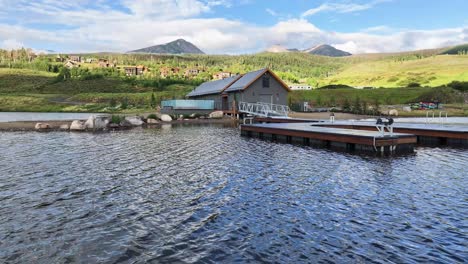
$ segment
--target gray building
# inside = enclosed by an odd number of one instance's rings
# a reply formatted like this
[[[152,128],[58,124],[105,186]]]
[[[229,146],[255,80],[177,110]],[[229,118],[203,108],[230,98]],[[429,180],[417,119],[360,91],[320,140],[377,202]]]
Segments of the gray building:
[[[287,97],[290,89],[280,78],[269,69],[263,69],[215,81],[206,82],[197,87],[186,96],[191,99],[208,100],[214,100],[215,109],[222,110],[226,112],[234,113],[237,109],[239,102],[250,102],[248,103],[262,102],[272,104],[287,105],[288,101]]]

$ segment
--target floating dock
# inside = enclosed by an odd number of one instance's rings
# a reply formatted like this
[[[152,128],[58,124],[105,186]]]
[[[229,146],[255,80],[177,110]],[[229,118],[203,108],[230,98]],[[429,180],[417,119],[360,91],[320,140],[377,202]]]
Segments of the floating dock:
[[[455,147],[468,148],[468,126],[459,125],[441,124],[407,123],[393,123],[393,131],[397,133],[402,133],[415,135],[417,138],[417,143],[422,145],[449,146]],[[377,129],[374,122],[358,121],[348,121],[340,120],[332,123],[324,120],[285,118],[260,118],[256,117],[253,122],[272,123],[311,123],[312,125],[324,127],[350,129],[372,131],[377,131]]]
[[[468,126],[454,125],[432,124],[402,123],[393,123],[393,131],[399,133],[413,134],[413,135],[417,136],[417,143],[425,145],[447,145],[449,146],[467,148],[468,146]],[[377,131],[375,123],[371,122],[361,122],[339,121],[332,123],[328,122],[316,123],[314,125],[333,128],[353,129],[371,131]]]
[[[317,126],[307,123],[270,123],[266,124],[241,125],[241,135],[287,143],[292,143],[320,147],[325,147],[333,149],[338,149],[350,151],[388,153],[409,153],[414,151],[414,146],[417,142],[417,138],[415,135],[399,133],[384,136],[379,132],[351,129]]]

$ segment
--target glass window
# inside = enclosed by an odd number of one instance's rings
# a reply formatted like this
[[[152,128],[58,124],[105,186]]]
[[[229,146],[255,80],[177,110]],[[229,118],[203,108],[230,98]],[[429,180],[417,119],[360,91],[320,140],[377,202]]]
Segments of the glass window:
[[[269,88],[270,86],[270,80],[269,76],[263,76],[263,87],[265,88]]]

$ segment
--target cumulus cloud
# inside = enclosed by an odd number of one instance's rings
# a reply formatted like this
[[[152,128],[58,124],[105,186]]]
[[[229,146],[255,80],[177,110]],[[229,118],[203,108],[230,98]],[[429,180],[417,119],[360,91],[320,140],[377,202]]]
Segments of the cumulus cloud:
[[[213,7],[221,5],[228,6],[234,2],[223,0],[147,0],[137,1],[123,0],[117,2],[120,6],[116,8],[101,0],[85,0],[69,1],[49,0],[27,1],[0,0],[8,12],[18,18],[17,23],[0,24],[0,44],[2,48],[9,48],[21,45],[34,48],[49,49],[49,44],[58,47],[59,52],[84,52],[107,51],[123,52],[153,45],[165,43],[179,38],[183,38],[193,43],[206,52],[214,54],[226,53],[233,54],[257,52],[277,43],[290,48],[304,49],[320,44],[327,43],[352,53],[387,52],[432,48],[462,43],[468,41],[468,27],[452,28],[422,31],[393,29],[385,26],[378,26],[353,33],[332,32],[323,30],[304,18],[291,18],[280,21],[270,26],[261,26],[226,18],[205,18],[202,14],[212,12]],[[341,12],[362,9],[365,4],[346,9],[342,8]],[[51,27],[40,28],[29,25],[43,24]],[[383,1],[374,1],[367,4],[376,4]]]

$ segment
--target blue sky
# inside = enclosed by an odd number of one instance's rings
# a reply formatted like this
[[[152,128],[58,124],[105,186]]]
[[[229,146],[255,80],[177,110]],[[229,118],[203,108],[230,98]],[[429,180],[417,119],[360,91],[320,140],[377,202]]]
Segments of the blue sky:
[[[320,44],[326,43],[353,53],[389,52],[442,47],[468,42],[468,20],[466,0],[439,1],[407,0],[334,0],[330,1],[282,0],[275,1],[255,0],[79,0],[72,1],[44,0],[29,1],[20,0],[0,0],[0,48],[30,47],[36,50],[51,50],[62,52],[126,51],[171,41],[179,38],[183,38],[194,43],[207,53],[218,54],[222,53],[233,54],[258,52],[276,44],[291,48],[305,49]]]

